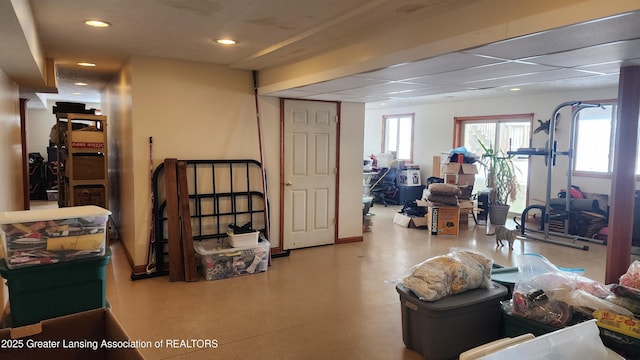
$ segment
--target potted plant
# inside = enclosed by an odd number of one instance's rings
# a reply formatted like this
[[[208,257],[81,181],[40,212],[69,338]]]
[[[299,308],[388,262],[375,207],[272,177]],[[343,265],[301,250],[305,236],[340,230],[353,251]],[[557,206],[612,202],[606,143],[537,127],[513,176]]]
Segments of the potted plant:
[[[513,156],[510,156],[499,149],[494,149],[493,146],[486,146],[479,138],[478,141],[483,150],[480,163],[484,166],[486,177],[486,186],[491,190],[489,198],[489,217],[492,224],[497,225],[504,225],[508,214],[509,206],[509,202],[515,200],[519,189],[519,185],[517,181],[517,174],[518,170],[513,163]]]

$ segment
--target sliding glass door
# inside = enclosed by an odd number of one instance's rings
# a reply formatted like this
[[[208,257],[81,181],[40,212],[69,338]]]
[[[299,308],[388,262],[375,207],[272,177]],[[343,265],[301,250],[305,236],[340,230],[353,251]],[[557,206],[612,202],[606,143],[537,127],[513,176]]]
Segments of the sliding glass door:
[[[480,142],[486,146],[490,146],[505,153],[520,148],[529,147],[533,114],[517,114],[513,115],[482,116],[476,117],[455,117],[456,147],[463,146],[468,150],[480,156],[483,152]],[[521,213],[527,205],[527,194],[529,174],[529,159],[524,157],[515,157],[514,162],[517,169],[517,175],[520,188],[517,198],[511,205],[510,212]],[[484,189],[486,185],[484,168],[481,164],[477,164],[478,170],[474,186],[474,192]]]

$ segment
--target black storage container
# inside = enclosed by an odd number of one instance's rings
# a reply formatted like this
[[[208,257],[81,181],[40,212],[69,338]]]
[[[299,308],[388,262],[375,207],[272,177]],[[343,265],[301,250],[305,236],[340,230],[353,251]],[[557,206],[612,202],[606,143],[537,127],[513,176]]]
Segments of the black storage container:
[[[422,301],[407,288],[401,284],[395,285],[400,297],[404,345],[422,354],[426,360],[457,359],[460,353],[501,338],[502,334],[502,314],[500,301],[505,299],[507,295],[507,288],[494,282],[490,289],[476,289],[443,298],[433,302]]]

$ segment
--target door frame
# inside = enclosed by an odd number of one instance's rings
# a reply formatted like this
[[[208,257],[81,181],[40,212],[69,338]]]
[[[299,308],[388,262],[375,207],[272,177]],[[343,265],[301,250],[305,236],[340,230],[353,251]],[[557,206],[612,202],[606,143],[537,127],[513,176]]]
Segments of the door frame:
[[[279,187],[280,193],[279,204],[280,202],[279,221],[280,229],[279,233],[278,246],[271,249],[275,253],[284,252],[284,196],[285,186],[284,182],[285,174],[285,127],[285,100],[299,101],[332,103],[336,104],[336,115],[337,119],[336,126],[336,151],[335,155],[336,159],[335,194],[335,203],[334,216],[335,220],[334,229],[334,245],[342,242],[338,239],[339,219],[339,208],[338,204],[339,194],[340,172],[340,156],[341,102],[337,101],[310,100],[290,98],[280,98],[280,174],[279,172],[280,182]]]
[[[22,161],[23,192],[23,206],[24,210],[30,210],[30,194],[29,161],[27,141],[27,129],[26,108],[26,104],[30,99],[20,98],[19,101],[20,123]]]

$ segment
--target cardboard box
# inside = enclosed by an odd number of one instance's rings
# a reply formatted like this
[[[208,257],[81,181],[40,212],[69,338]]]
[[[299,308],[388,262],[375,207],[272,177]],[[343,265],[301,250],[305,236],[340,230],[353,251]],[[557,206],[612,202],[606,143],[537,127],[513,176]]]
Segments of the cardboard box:
[[[477,168],[475,164],[476,163],[472,164],[462,163],[464,164],[459,164],[461,165],[460,172],[462,174],[477,174],[478,172]]]
[[[458,174],[457,177],[457,182],[456,184],[460,186],[469,186],[473,187],[473,186],[475,182],[475,174]]]
[[[419,217],[412,217],[410,223],[409,227],[421,228],[428,227],[428,220],[426,214],[425,216]]]
[[[402,227],[409,227],[409,224],[411,220],[411,217],[401,213],[396,213],[394,216],[393,223]]]
[[[424,197],[422,198],[424,199],[416,200],[416,205],[420,207],[427,207],[429,206],[429,202],[425,200],[424,200],[425,198]],[[424,193],[423,191],[423,197],[424,195]]]
[[[401,170],[397,178],[397,182],[398,186],[421,186],[421,175],[419,169],[407,169],[405,170]]]
[[[475,176],[478,172],[477,168],[475,164],[459,163],[448,163],[446,164],[442,164],[441,171],[445,180],[445,183],[451,184],[455,184],[463,186],[473,186],[475,181]]]
[[[435,177],[440,178],[441,176],[441,162],[442,157],[440,156],[433,156],[432,163],[432,176]]]
[[[428,227],[428,220],[426,216],[422,217],[417,217],[409,216],[405,214],[401,213],[396,213],[394,216],[394,224],[407,228],[413,228]]]
[[[73,161],[73,169],[72,171],[74,180],[104,180],[106,176],[105,172],[106,168],[105,163],[106,159],[104,154],[75,154],[71,154]]]
[[[431,235],[458,235],[459,221],[459,207],[447,206],[440,206],[436,207],[429,207],[427,213],[428,221],[431,231]]]
[[[0,329],[0,340],[4,344],[10,344],[14,347],[3,346],[0,352],[3,358],[18,360],[45,359],[49,360],[78,359],[139,360],[144,359],[138,349],[132,346],[153,348],[153,343],[146,341],[132,341],[107,307],[45,320],[33,325],[15,328]],[[84,348],[79,347],[71,348],[67,346],[72,342],[89,346]],[[46,348],[47,343],[52,348]]]
[[[471,214],[471,210],[470,209],[466,209],[460,208],[459,223],[459,229],[462,230],[468,230],[469,228],[469,215]]]
[[[453,184],[453,185],[457,184],[458,179],[457,181],[458,174],[449,174],[445,173],[444,175],[443,173],[444,183],[449,184]]]
[[[457,163],[446,163],[441,165],[441,173],[444,174],[457,174],[461,172],[461,165],[463,164]]]

